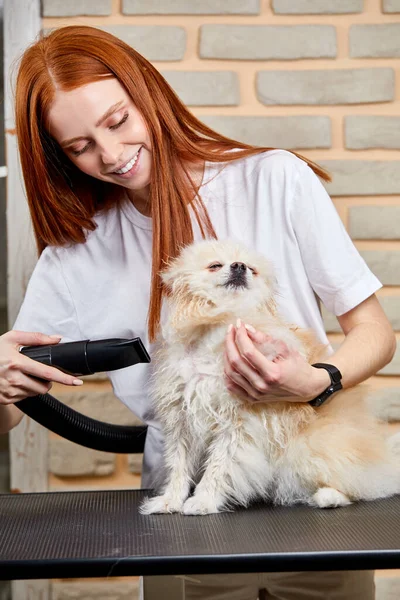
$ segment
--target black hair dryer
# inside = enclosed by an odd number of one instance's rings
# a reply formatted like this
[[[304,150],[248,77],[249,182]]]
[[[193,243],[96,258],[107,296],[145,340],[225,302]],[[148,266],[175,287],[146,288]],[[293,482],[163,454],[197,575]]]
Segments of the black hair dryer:
[[[67,373],[79,376],[121,369],[140,363],[150,363],[150,358],[140,338],[136,337],[132,339],[113,338],[93,341],[89,340],[84,340],[51,345],[29,346],[20,348],[21,353],[32,359],[47,365],[55,367]]]
[[[118,453],[143,453],[147,426],[124,426],[105,423],[86,416],[65,405],[49,394],[34,396],[15,403],[20,410],[48,429],[73,442],[97,450]],[[26,346],[21,348],[21,353],[34,360],[59,369],[69,374],[80,376],[126,368],[139,363],[150,363],[150,357],[139,337],[131,339],[115,338],[91,341],[87,340],[50,345]]]

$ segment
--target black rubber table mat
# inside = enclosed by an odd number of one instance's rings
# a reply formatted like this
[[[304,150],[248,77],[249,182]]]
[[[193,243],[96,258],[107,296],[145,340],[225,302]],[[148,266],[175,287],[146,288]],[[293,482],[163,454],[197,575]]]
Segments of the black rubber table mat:
[[[233,512],[206,516],[159,515],[145,516],[139,514],[138,507],[146,492],[142,490],[120,490],[116,491],[70,492],[11,495],[0,495],[0,580],[25,579],[211,573],[400,568],[400,496],[380,501],[360,503],[337,509],[319,509],[302,506],[282,507],[259,505]]]

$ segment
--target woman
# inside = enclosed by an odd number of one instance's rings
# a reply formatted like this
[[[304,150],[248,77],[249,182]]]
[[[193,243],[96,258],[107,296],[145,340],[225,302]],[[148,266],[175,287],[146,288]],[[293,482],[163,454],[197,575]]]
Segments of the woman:
[[[21,161],[36,240],[40,256],[13,331],[0,338],[0,402],[3,411],[18,399],[49,390],[49,385],[36,382],[30,375],[71,385],[80,383],[17,354],[19,345],[30,343],[35,330],[44,336],[34,342],[49,343],[48,335],[58,335],[64,341],[92,338],[140,336],[149,349],[158,332],[163,293],[159,272],[169,257],[176,256],[181,246],[205,236],[234,237],[266,254],[274,263],[279,285],[279,309],[292,323],[314,328],[323,342],[327,342],[316,294],[336,316],[347,338],[330,360],[342,373],[344,388],[364,380],[391,361],[395,346],[394,335],[374,293],[382,286],[356,251],[318,177],[329,179],[321,168],[290,152],[244,145],[215,133],[191,115],[153,66],[126,44],[107,33],[91,28],[74,26],[56,30],[26,50],[20,66],[16,90],[16,121]],[[186,597],[253,599],[260,585],[286,599],[317,597],[363,599],[374,598],[372,572],[320,574],[269,574],[231,577],[201,576],[186,581]],[[314,368],[291,353],[280,364],[280,373],[269,374],[267,365],[262,369],[265,385],[262,393],[257,389],[258,373],[242,356],[244,345],[253,344],[242,324],[226,334],[226,372],[228,388],[250,401],[276,396],[297,400],[296,389],[307,380],[307,396],[314,399],[331,384],[328,372]],[[162,435],[150,409],[146,388],[150,368],[147,364],[109,373],[115,394],[148,425],[142,485],[150,488],[161,473]],[[145,592],[151,594],[153,578],[145,578]],[[164,597],[169,585],[162,582]]]

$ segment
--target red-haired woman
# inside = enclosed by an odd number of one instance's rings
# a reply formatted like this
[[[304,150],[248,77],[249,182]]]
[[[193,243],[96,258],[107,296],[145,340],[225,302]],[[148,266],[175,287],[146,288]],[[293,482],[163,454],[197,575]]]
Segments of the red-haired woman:
[[[6,430],[19,421],[18,411],[11,403],[28,396],[46,392],[50,387],[29,376],[75,385],[74,379],[19,355],[19,345],[50,342],[50,334],[69,340],[140,336],[149,349],[158,332],[163,291],[159,273],[168,258],[176,256],[181,247],[204,236],[236,238],[273,259],[279,285],[278,308],[289,321],[315,329],[323,343],[327,343],[317,297],[336,315],[346,337],[340,348],[331,357],[331,363],[342,372],[344,388],[368,378],[391,360],[395,348],[394,334],[374,293],[381,287],[351,242],[319,178],[329,179],[322,169],[296,154],[281,150],[254,147],[225,138],[205,126],[189,112],[155,68],[128,45],[109,34],[93,28],[74,26],[56,30],[27,49],[20,65],[16,90],[16,124],[22,168],[38,250],[40,255],[14,328],[0,339],[0,417]],[[372,572],[331,572],[231,576],[195,576],[200,583],[186,581],[187,598],[255,599],[258,587],[267,587],[271,598],[325,598],[370,600],[374,597]],[[116,396],[149,425],[143,468],[143,487],[151,487],[159,474],[163,437],[150,409],[146,388],[148,364],[109,373]],[[330,385],[329,373],[291,355],[280,361],[280,374],[272,383],[267,364],[263,373],[269,396],[315,398]],[[227,387],[249,401],[260,399],[258,371],[243,358],[243,349],[253,342],[242,324],[226,334]]]

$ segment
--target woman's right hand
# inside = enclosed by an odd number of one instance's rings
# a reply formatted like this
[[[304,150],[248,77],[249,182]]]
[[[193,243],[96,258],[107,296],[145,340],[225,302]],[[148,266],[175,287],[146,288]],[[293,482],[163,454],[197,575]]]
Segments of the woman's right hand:
[[[52,381],[68,385],[82,385],[82,381],[74,376],[66,374],[54,367],[48,366],[27,357],[20,353],[19,349],[24,346],[57,344],[60,340],[60,336],[51,336],[40,333],[35,333],[16,331],[10,331],[0,336],[0,405],[10,405],[28,397],[46,393],[52,388]]]

